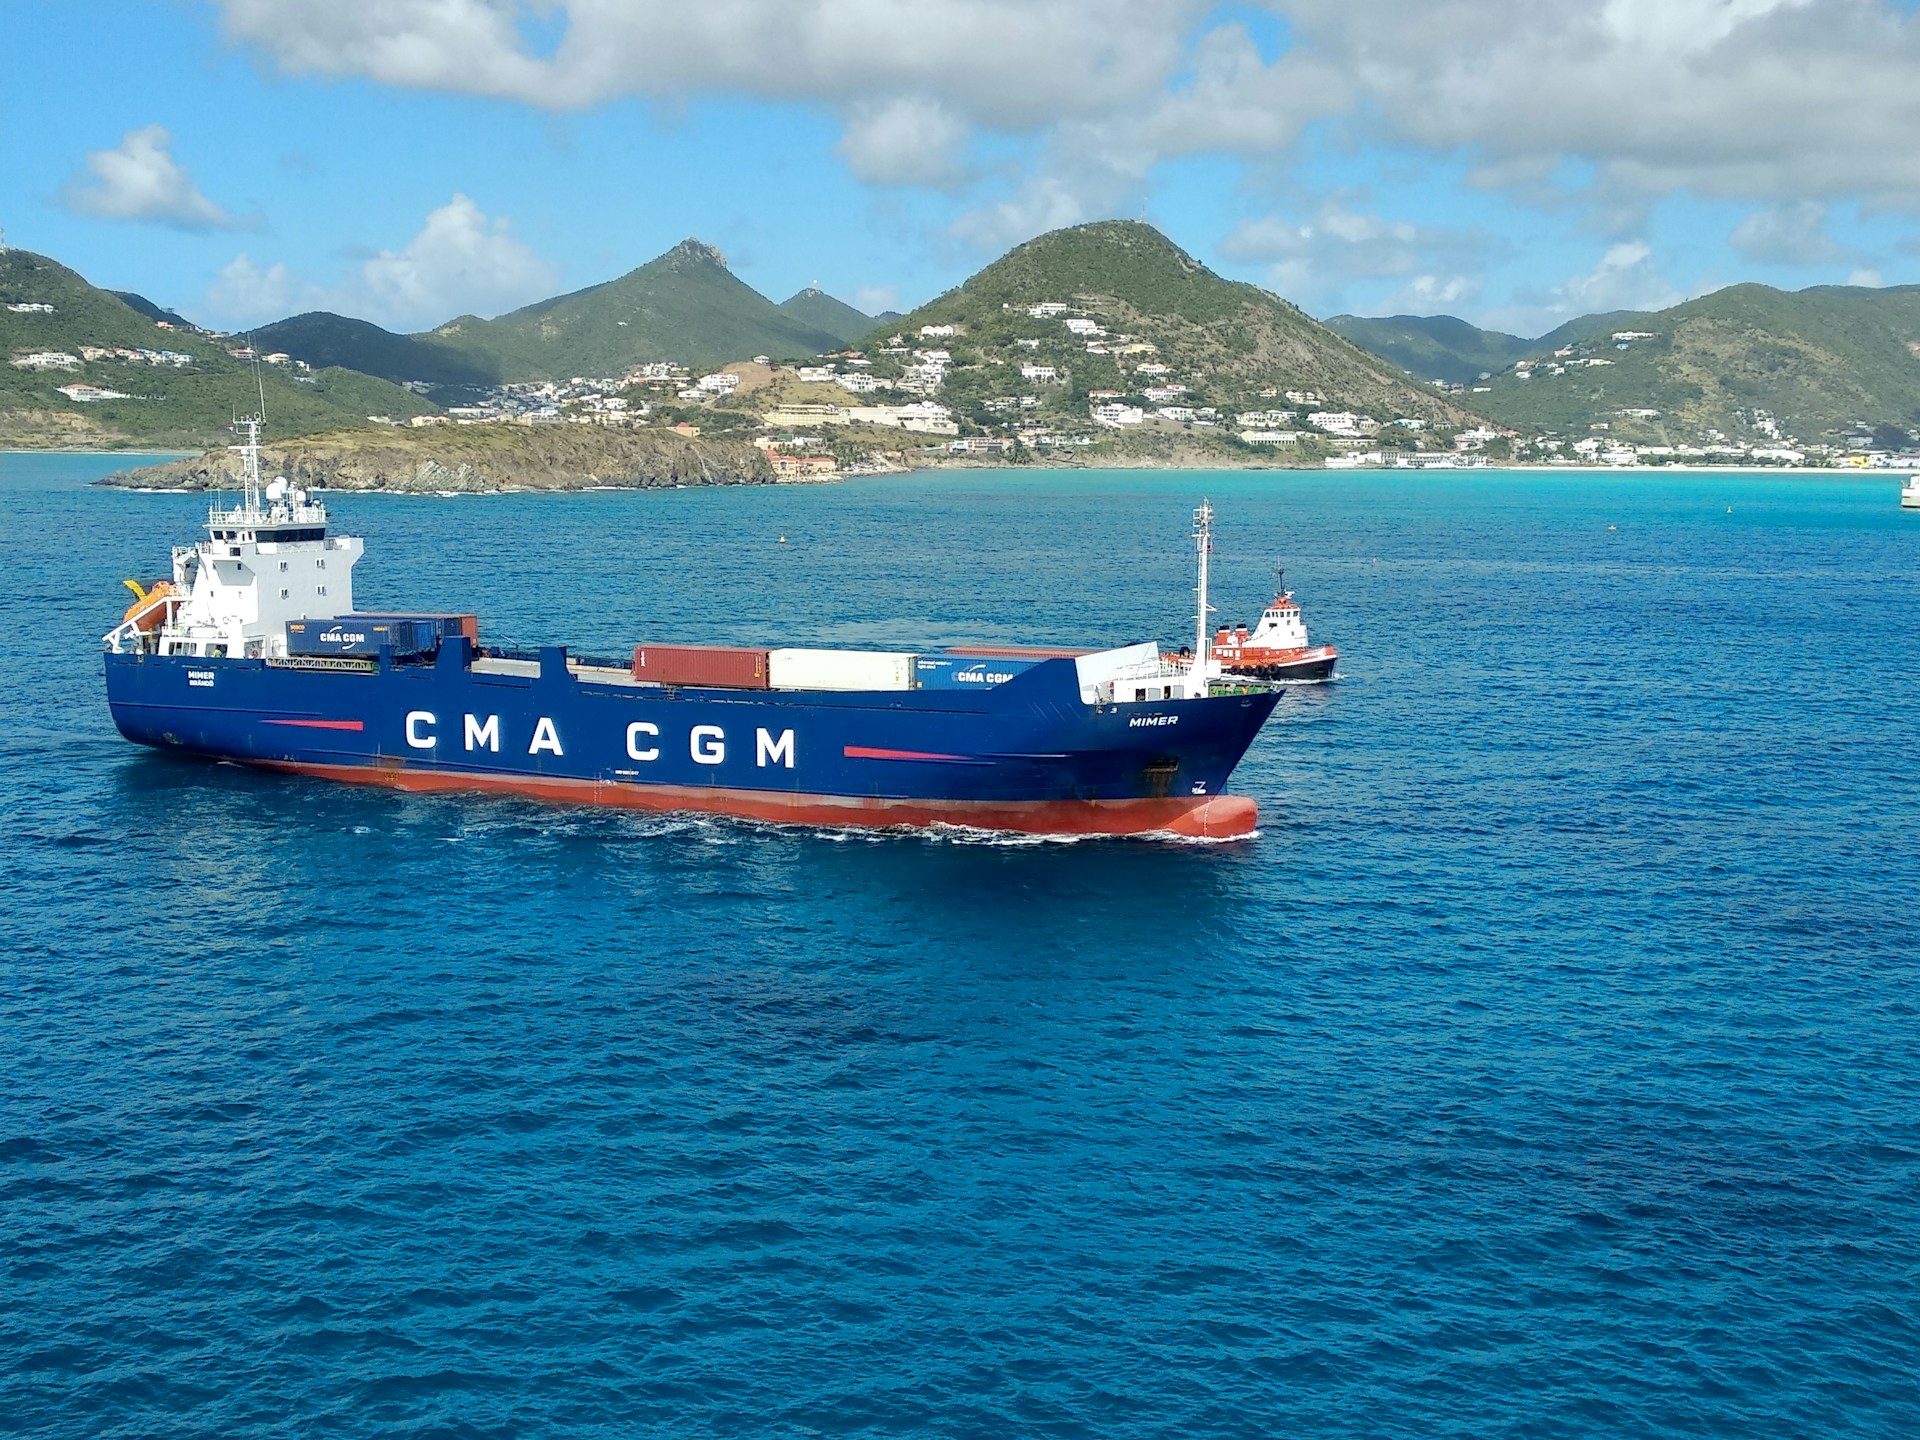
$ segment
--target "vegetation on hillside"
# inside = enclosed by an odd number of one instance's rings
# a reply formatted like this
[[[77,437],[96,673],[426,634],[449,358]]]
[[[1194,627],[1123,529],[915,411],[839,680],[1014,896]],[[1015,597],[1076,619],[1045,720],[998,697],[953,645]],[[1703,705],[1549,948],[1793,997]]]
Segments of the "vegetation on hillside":
[[[262,447],[262,471],[321,489],[482,492],[516,489],[577,489],[593,486],[652,488],[668,486],[771,483],[775,477],[764,455],[749,445],[691,438],[660,429],[635,430],[566,424],[531,426],[502,425],[364,429],[305,436]],[[238,486],[239,459],[223,447],[192,458],[118,473],[99,483],[147,488],[232,489]]]
[[[1466,423],[1472,418],[1430,387],[1422,388],[1272,293],[1215,275],[1150,226],[1133,222],[1102,222],[1049,233],[1017,248],[964,283],[867,338],[869,353],[884,350],[890,332],[905,335],[913,345],[943,345],[953,356],[942,399],[974,425],[988,424],[989,404],[1024,391],[1041,401],[1034,413],[1084,421],[1095,392],[1111,391],[1124,401],[1145,396],[1145,390],[1171,383],[1187,386],[1180,403],[1215,407],[1227,414],[1287,405],[1364,412],[1386,421],[1403,415],[1441,427]],[[1072,334],[1060,316],[1030,314],[1032,307],[1052,303],[1098,317],[1110,337],[1127,336],[1128,344]],[[1053,365],[1058,379],[1036,383],[1022,381],[1021,365]],[[919,340],[922,326],[955,326],[951,340]],[[1287,392],[1314,397],[1310,402],[1287,402]],[[1087,349],[1089,338],[1108,353]]]
[[[490,385],[503,378],[487,357],[456,352],[429,339],[390,332],[370,322],[327,312],[309,312],[254,329],[247,337],[261,353],[283,352],[316,366],[340,366],[396,382],[415,381],[435,385],[465,386]]]
[[[775,359],[807,358],[840,345],[839,338],[784,311],[732,274],[718,250],[690,239],[655,260],[615,280],[540,302],[489,321],[464,315],[421,337],[507,380],[552,380],[577,375],[617,375],[640,362],[674,360],[696,366],[710,366],[763,353]]]
[[[1798,440],[1807,444],[1840,444],[1849,430],[1894,437],[1920,428],[1920,287],[1876,288],[1825,286],[1794,292],[1743,283],[1658,312],[1618,312],[1581,317],[1519,347],[1497,368],[1484,362],[1514,339],[1441,316],[1431,321],[1339,319],[1332,324],[1421,376],[1413,361],[1473,366],[1493,372],[1485,393],[1470,395],[1473,405],[1505,425],[1540,433],[1581,436],[1598,426],[1643,442],[1685,443],[1718,434],[1747,441]],[[1415,328],[1436,349],[1417,353],[1409,349]]]
[[[801,324],[833,336],[842,344],[856,341],[870,331],[876,322],[874,318],[815,287],[808,287],[782,302],[778,308]]]
[[[1453,384],[1466,384],[1504,370],[1531,352],[1533,341],[1501,332],[1483,330],[1453,316],[1398,316],[1378,318],[1338,315],[1326,321],[1328,327],[1369,352],[1391,362],[1417,381],[1443,380]]]
[[[0,251],[0,439],[27,444],[71,444],[115,448],[140,445],[190,448],[222,442],[232,416],[257,411],[265,391],[269,436],[286,436],[366,422],[370,413],[400,418],[433,411],[434,406],[383,380],[348,370],[325,369],[303,376],[289,367],[256,367],[227,353],[231,344],[196,330],[157,322],[58,263],[25,250]],[[82,347],[170,353],[188,358],[178,365],[123,358],[84,359]],[[83,357],[75,368],[27,368],[15,361],[46,353]],[[73,384],[114,391],[126,397],[81,403],[60,392]],[[52,306],[51,311],[9,309],[13,305]]]

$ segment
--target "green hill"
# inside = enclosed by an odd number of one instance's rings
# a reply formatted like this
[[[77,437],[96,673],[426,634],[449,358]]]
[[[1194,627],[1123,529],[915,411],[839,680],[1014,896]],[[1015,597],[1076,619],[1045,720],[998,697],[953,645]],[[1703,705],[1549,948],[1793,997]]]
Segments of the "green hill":
[[[1532,341],[1500,331],[1483,330],[1453,316],[1424,317],[1405,315],[1377,318],[1342,315],[1327,320],[1326,325],[1373,354],[1392,362],[1417,380],[1468,384],[1499,373],[1525,357],[1547,353],[1567,343],[1630,328],[1641,315],[1637,312],[1610,312],[1579,317]]]
[[[341,366],[394,381],[416,381],[440,385],[489,385],[501,378],[486,357],[462,353],[423,337],[398,334],[366,321],[327,312],[306,312],[250,331],[249,340],[262,353],[282,352],[316,366]]]
[[[839,347],[839,337],[788,314],[733,275],[717,249],[690,238],[658,258],[618,279],[531,305],[489,321],[464,315],[421,337],[508,380],[542,380],[617,374],[639,362],[673,360],[700,367],[765,354],[775,359],[808,357]]]
[[[192,323],[177,313],[163,308],[135,292],[121,291],[107,291],[132,309],[150,320],[166,322],[178,328],[193,328]]]
[[[435,408],[384,380],[342,369],[321,369],[304,376],[287,367],[255,367],[228,354],[229,342],[190,327],[154,319],[49,258],[19,249],[0,252],[0,417],[0,443],[116,447],[139,445],[198,447],[221,443],[232,415],[259,409],[259,387],[265,390],[269,436],[281,437],[368,423],[370,413],[402,418]],[[82,403],[59,388],[74,385],[118,392],[121,397]],[[82,349],[169,352],[181,362],[151,363],[137,355],[85,354]],[[37,354],[74,357],[72,368],[39,368],[20,363]]]
[[[1375,318],[1340,315],[1326,321],[1326,326],[1373,354],[1385,359],[1418,380],[1440,380],[1466,385],[1486,374],[1498,373],[1529,353],[1532,342],[1517,336],[1483,330],[1453,316],[1418,317],[1409,315]]]
[[[1920,432],[1920,286],[1871,289],[1828,285],[1792,292],[1742,283],[1658,312],[1612,312],[1579,317],[1532,341],[1477,328],[1451,317],[1333,318],[1328,325],[1417,377],[1471,383],[1491,374],[1472,404],[1503,425],[1562,436],[1587,434],[1596,424],[1644,443],[1698,443],[1716,431],[1734,440],[1769,442],[1790,437],[1813,445],[1837,443],[1851,426]]]
[[[815,287],[808,287],[781,303],[778,308],[802,324],[834,336],[843,343],[850,343],[867,334],[875,325],[877,317],[870,316]]]
[[[1525,381],[1512,369],[1496,377],[1475,404],[1506,425],[1560,434],[1583,433],[1598,422],[1645,439],[1696,440],[1715,430],[1739,440],[1773,439],[1771,429],[1809,444],[1836,443],[1852,425],[1920,430],[1920,285],[1884,289],[1832,286],[1789,292],[1743,283],[1659,312],[1585,317],[1534,343]],[[1643,332],[1647,339],[1614,340],[1615,333]],[[1652,416],[1625,415],[1635,410],[1659,412]]]
[[[1432,388],[1420,386],[1270,292],[1217,276],[1146,223],[1109,221],[1055,231],[1021,245],[956,288],[869,336],[869,349],[883,349],[891,333],[915,338],[922,327],[953,325],[958,333],[950,340],[914,340],[951,349],[954,362],[942,398],[965,409],[969,400],[1036,387],[1021,380],[1020,365],[1055,366],[1063,383],[1038,388],[1046,409],[1085,420],[1090,390],[1113,390],[1131,398],[1150,385],[1185,384],[1183,402],[1235,411],[1286,406],[1286,391],[1314,395],[1304,408],[1362,411],[1382,420],[1417,418],[1441,426],[1465,423],[1469,417]],[[1030,314],[1032,306],[1068,306],[1108,332],[1104,337],[1079,337],[1066,326],[1067,315]],[[1166,367],[1147,379],[1141,364]],[[1088,339],[1114,353],[1089,352]]]

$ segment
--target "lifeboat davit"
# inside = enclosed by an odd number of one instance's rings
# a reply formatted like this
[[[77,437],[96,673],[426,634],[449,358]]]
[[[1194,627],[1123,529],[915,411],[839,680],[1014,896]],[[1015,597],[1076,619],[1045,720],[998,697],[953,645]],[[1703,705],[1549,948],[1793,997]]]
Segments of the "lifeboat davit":
[[[1282,588],[1251,632],[1244,626],[1219,628],[1211,648],[1211,657],[1222,673],[1281,682],[1319,682],[1333,678],[1338,650],[1331,645],[1311,646],[1300,607],[1291,592]]]
[[[123,623],[130,623],[142,633],[151,633],[161,626],[167,615],[167,602],[177,596],[177,591],[170,581],[159,580],[149,589],[144,588],[136,581],[129,579],[123,582],[136,597],[123,616]]]

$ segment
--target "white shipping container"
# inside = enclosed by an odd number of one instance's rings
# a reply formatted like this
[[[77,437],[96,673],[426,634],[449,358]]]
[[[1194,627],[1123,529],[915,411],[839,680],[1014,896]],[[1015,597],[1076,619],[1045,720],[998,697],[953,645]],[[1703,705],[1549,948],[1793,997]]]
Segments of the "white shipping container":
[[[771,688],[795,690],[862,691],[904,691],[912,688],[916,655],[908,653],[802,649],[778,649],[768,652],[768,674]]]

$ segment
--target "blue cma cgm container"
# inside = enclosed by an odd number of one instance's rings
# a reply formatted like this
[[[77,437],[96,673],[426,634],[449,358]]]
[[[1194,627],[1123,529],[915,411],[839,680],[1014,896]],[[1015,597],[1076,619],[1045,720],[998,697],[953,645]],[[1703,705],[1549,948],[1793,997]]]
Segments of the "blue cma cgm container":
[[[291,621],[285,625],[290,656],[375,656],[383,645],[389,647],[395,655],[419,655],[435,649],[441,637],[441,626],[434,618],[352,615],[327,619]]]
[[[933,690],[978,690],[1001,684],[1032,667],[1038,660],[1001,657],[922,655],[915,659],[915,681],[917,688]]]

